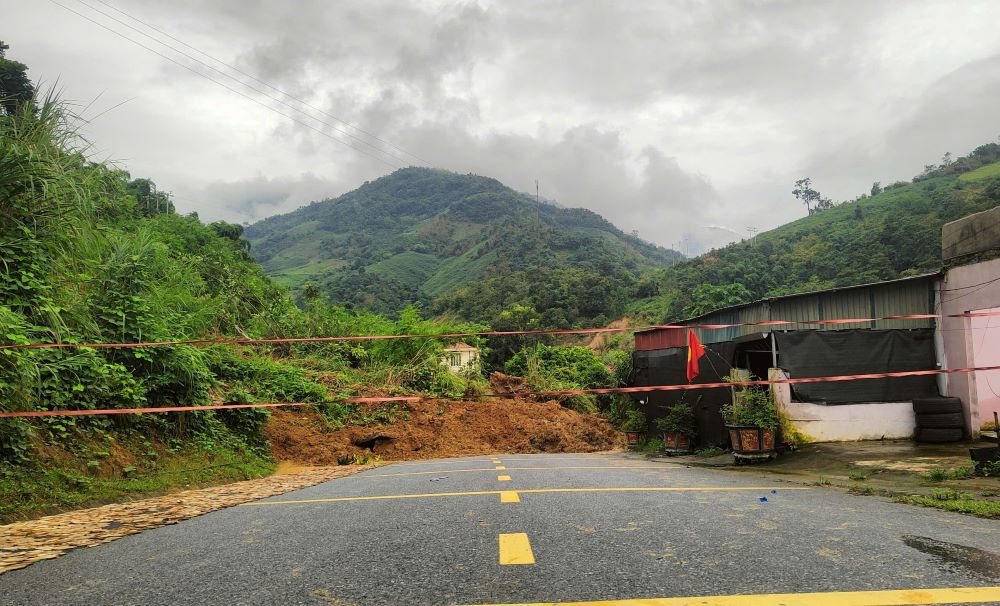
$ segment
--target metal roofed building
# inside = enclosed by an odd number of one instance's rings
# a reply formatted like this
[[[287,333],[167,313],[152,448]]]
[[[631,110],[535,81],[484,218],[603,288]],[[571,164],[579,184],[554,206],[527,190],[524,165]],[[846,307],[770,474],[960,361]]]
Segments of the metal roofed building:
[[[830,324],[811,323],[815,320],[848,320],[937,313],[941,271],[893,280],[769,298],[725,308],[676,323],[683,326],[737,324],[742,326],[693,329],[707,350],[697,383],[718,382],[734,368],[746,369],[759,378],[803,377],[935,369],[941,344],[934,319],[900,319]],[[817,383],[775,387],[776,401],[804,433],[818,440],[845,440],[911,437],[914,425],[911,398],[940,393],[935,377],[910,377],[893,379],[871,379],[839,383]],[[685,370],[687,329],[655,329],[635,333],[635,385],[686,384]],[[701,445],[725,444],[726,434],[719,409],[729,398],[728,390],[717,389],[686,392],[648,392],[635,397],[651,421],[662,415],[666,405],[684,398],[694,406]],[[751,325],[776,319],[795,323],[769,326]]]
[[[942,271],[887,281],[770,298],[718,310],[677,323],[682,326],[741,324],[724,328],[693,328],[707,350],[696,383],[719,382],[735,368],[769,379],[850,375],[913,370],[958,370],[933,376],[854,380],[771,386],[777,404],[801,431],[818,440],[825,441],[912,437],[916,423],[911,401],[916,397],[944,395],[961,399],[965,436],[975,438],[1000,410],[1000,370],[970,371],[966,369],[1000,367],[1000,282],[1000,210],[999,206],[944,224],[942,231]],[[686,384],[686,328],[647,330],[635,334],[634,386]],[[728,389],[637,393],[634,397],[652,421],[664,413],[664,406],[684,398],[694,406],[701,445],[727,445],[728,439],[719,410],[729,398]],[[935,318],[877,319],[896,316],[937,314]],[[821,324],[814,321],[868,319],[869,321]],[[774,320],[788,320],[793,324],[751,325]]]

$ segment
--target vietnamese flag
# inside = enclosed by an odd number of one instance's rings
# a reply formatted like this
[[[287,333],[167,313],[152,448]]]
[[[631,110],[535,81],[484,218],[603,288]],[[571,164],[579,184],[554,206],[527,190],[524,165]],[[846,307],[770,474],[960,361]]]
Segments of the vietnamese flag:
[[[705,354],[705,350],[693,330],[690,330],[688,336],[688,346],[687,365],[686,369],[687,375],[687,379],[690,384],[699,373],[699,358]]]

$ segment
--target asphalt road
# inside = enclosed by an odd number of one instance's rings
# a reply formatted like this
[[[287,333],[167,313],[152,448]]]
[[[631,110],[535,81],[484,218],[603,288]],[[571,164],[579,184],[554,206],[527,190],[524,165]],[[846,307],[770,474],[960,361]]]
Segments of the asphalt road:
[[[396,464],[250,504],[225,509],[0,575],[0,604],[319,604],[481,604],[615,600],[744,594],[733,598],[649,601],[646,605],[706,604],[829,604],[1000,603],[1000,523],[825,489],[758,481],[744,474],[637,461],[619,454],[593,455],[506,455],[479,457]],[[795,600],[769,594],[824,593]]]

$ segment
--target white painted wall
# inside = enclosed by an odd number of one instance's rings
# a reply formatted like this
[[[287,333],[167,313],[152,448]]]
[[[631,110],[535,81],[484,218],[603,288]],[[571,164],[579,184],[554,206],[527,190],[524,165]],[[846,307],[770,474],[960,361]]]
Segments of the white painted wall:
[[[867,403],[828,405],[791,401],[791,390],[789,384],[771,386],[776,405],[788,414],[796,427],[812,439],[820,442],[912,438],[916,421],[911,402]],[[769,380],[780,380],[788,377],[781,369],[771,368],[769,372]]]
[[[442,363],[447,366],[453,372],[459,373],[473,368],[479,361],[479,349],[453,349],[445,348],[442,358]]]

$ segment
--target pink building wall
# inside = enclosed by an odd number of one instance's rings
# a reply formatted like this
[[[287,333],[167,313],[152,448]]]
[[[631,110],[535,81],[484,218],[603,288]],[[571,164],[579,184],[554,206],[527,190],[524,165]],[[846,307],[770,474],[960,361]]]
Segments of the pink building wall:
[[[941,339],[941,368],[956,368],[1000,365],[1000,316],[977,318],[943,318],[939,324]],[[957,267],[948,270],[941,282],[939,294],[940,311],[943,315],[958,314],[976,311],[1000,309],[1000,258]],[[987,373],[957,373],[945,375],[941,382],[943,394],[960,398],[973,437],[977,436],[983,423],[991,420],[994,409],[1000,412],[1000,398],[994,392],[1000,393],[1000,370]]]

